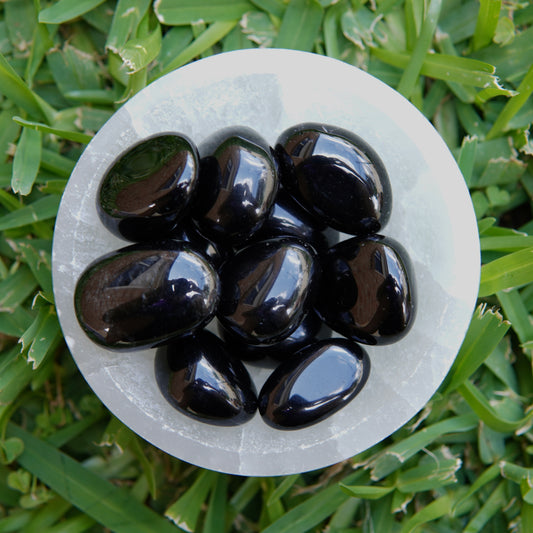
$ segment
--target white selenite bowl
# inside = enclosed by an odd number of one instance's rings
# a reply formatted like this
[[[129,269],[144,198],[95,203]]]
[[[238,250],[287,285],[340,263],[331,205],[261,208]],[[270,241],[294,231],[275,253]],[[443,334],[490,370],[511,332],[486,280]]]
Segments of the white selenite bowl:
[[[216,55],[189,64],[155,81],[125,104],[105,124],[85,149],[66,187],[57,218],[53,249],[53,282],[59,320],[72,355],[89,385],[113,414],[149,442],[173,456],[202,467],[232,474],[260,476],[284,475],[326,467],[363,451],[393,433],[424,407],[449,371],[469,325],[478,292],[480,255],[477,225],[468,191],[456,162],[436,130],[413,105],[390,87],[361,70],[337,60],[305,52],[276,49],[248,49]],[[96,213],[95,196],[101,177],[118,155],[140,140],[160,132],[175,131],[187,135],[197,144],[222,127],[240,125],[252,127],[273,145],[282,130],[302,122],[321,122],[350,130],[367,141],[377,151],[386,166],[392,186],[393,206],[390,221],[381,233],[399,241],[409,253],[414,269],[418,308],[414,326],[403,340],[387,346],[367,347],[372,366],[368,382],[358,396],[338,412],[318,424],[300,430],[280,431],[266,425],[258,413],[242,426],[222,427],[196,421],[175,410],[164,398],[157,385],[154,372],[155,349],[121,353],[97,346],[84,334],[75,317],[73,299],[76,282],[86,266],[101,255],[128,244],[106,231]],[[271,370],[250,364],[249,369],[258,391]]]

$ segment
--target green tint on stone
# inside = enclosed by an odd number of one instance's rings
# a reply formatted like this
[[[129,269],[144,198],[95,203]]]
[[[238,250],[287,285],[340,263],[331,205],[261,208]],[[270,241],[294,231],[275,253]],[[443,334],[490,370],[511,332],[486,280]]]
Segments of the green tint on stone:
[[[145,241],[165,238],[176,225],[190,210],[196,191],[198,181],[199,159],[196,147],[188,138],[177,134],[163,134],[148,139],[138,144],[121,155],[103,177],[97,196],[97,211],[104,225],[116,235],[131,241]]]

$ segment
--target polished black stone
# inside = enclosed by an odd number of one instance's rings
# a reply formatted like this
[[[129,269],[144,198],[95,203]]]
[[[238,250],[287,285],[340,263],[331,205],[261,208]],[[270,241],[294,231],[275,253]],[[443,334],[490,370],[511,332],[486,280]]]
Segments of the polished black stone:
[[[278,138],[275,149],[279,164],[282,184],[299,203],[319,220],[339,231],[355,235],[374,233],[383,228],[389,219],[392,203],[391,190],[387,172],[383,163],[375,151],[364,141],[353,133],[343,129],[316,123],[307,123],[297,125],[286,130]]]
[[[173,406],[185,414],[203,422],[219,425],[230,426],[244,423],[254,415],[257,407],[256,390],[246,369],[241,361],[233,357],[224,347],[222,341],[212,333],[204,330],[196,334],[183,337],[157,350],[155,362],[156,379],[163,395]]]
[[[322,321],[314,311],[310,311],[295,331],[287,337],[278,342],[271,344],[264,344],[254,345],[243,341],[241,337],[219,326],[219,335],[226,345],[228,350],[235,356],[245,361],[254,361],[264,359],[266,356],[279,361],[282,361],[290,357],[298,350],[316,341],[320,332],[330,332],[329,328],[325,328]]]
[[[199,156],[196,148],[188,138],[177,134],[163,134],[148,139],[124,152],[103,177],[97,195],[97,210],[101,220],[108,229],[118,236],[133,241],[145,241],[165,238],[168,233],[187,212],[191,207],[199,180]]]
[[[171,233],[170,238],[180,241],[188,242],[212,262],[217,270],[221,265],[231,254],[231,249],[213,241],[207,238],[201,234],[196,225],[189,220],[186,220],[179,223],[176,229]]]
[[[332,243],[334,230],[328,229],[325,223],[319,221],[299,205],[285,190],[280,188],[277,195],[276,200],[268,217],[258,232],[254,235],[254,239],[258,240],[262,240],[278,236],[295,236],[309,243],[319,252],[327,250]]]
[[[75,310],[80,325],[92,340],[108,348],[125,349],[154,346],[173,337],[189,333],[207,324],[214,316],[219,295],[219,283],[218,276],[212,265],[189,245],[185,243],[169,242],[162,244],[134,245],[120,249],[100,258],[86,269],[79,279],[75,291]]]
[[[376,235],[363,238],[352,238],[339,243],[330,249],[323,259],[323,278],[316,304],[316,308],[320,316],[331,328],[345,336],[367,344],[388,344],[398,341],[407,334],[414,320],[416,305],[414,290],[414,275],[408,255],[404,248],[391,238]]]
[[[278,187],[278,173],[272,151],[267,142],[252,129],[243,127],[233,127],[221,130],[202,143],[199,148],[201,157],[200,182],[201,192],[193,216],[203,234],[218,242],[227,242],[233,244],[242,243],[262,226],[274,202]]]
[[[292,237],[280,237],[252,244],[238,251],[234,256],[224,263],[219,272],[221,283],[221,297],[217,315],[223,326],[247,342],[254,344],[272,343],[277,342],[288,336],[298,327],[313,304],[320,274],[320,270],[314,249],[302,241]]]
[[[259,411],[266,423],[277,429],[298,429],[319,422],[342,408],[358,394],[366,382],[370,371],[370,360],[365,350],[354,342],[347,339],[328,339],[319,341],[304,348],[279,365],[267,379],[259,394]]]

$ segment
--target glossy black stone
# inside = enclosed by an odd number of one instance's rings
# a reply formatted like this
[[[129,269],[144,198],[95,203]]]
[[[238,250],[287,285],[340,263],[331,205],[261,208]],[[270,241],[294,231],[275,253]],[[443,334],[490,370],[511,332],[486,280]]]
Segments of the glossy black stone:
[[[200,252],[212,262],[217,270],[225,260],[230,256],[232,250],[207,238],[201,234],[196,226],[190,220],[186,220],[179,223],[169,237],[176,240],[190,243],[194,248]]]
[[[276,200],[268,217],[258,232],[254,235],[254,239],[258,240],[262,240],[278,236],[295,236],[305,241],[310,244],[319,252],[326,251],[333,243],[329,242],[333,237],[333,231],[327,228],[326,224],[319,221],[300,206],[285,190],[280,188],[276,197]]]
[[[214,267],[187,243],[168,242],[160,245],[155,244],[133,245],[113,252],[99,259],[88,267],[78,280],[74,297],[76,314],[80,325],[91,339],[107,348],[124,349],[153,346],[177,336],[189,333],[207,324],[214,316],[219,296],[219,279]]]
[[[376,152],[364,141],[353,133],[343,129],[316,123],[305,123],[289,128],[280,135],[276,144],[276,154],[278,159],[282,184],[299,203],[319,220],[339,231],[355,235],[374,233],[382,229],[389,219],[392,203],[391,190],[387,172],[384,165]]]
[[[256,389],[246,369],[241,361],[232,357],[218,337],[206,330],[193,335],[183,337],[157,350],[155,362],[156,379],[163,395],[173,406],[185,414],[203,422],[226,426],[234,426],[248,421],[254,414],[257,408]]]
[[[162,239],[190,209],[199,179],[199,157],[197,149],[188,138],[177,134],[164,134],[152,137],[131,148],[123,154],[104,175],[97,194],[97,211],[104,225],[117,236],[133,241],[144,241]]]
[[[367,344],[388,344],[398,341],[407,334],[414,321],[416,305],[413,270],[407,253],[403,247],[393,239],[379,235],[362,238],[355,237],[344,241],[331,248],[323,259],[323,278],[316,304],[316,308],[320,316],[331,328],[345,336]]]
[[[366,382],[370,371],[370,360],[365,350],[354,342],[347,339],[325,339],[302,349],[277,367],[265,382],[259,394],[259,411],[265,422],[276,429],[298,429],[319,422],[342,408],[358,394]]]
[[[245,341],[254,344],[268,344],[277,342],[288,336],[298,327],[313,304],[320,274],[320,270],[314,249],[302,241],[289,237],[282,237],[254,243],[242,249],[224,263],[219,272],[221,283],[221,297],[217,315],[222,325]]]
[[[201,158],[200,180],[201,194],[193,216],[203,234],[217,242],[227,242],[233,244],[242,243],[261,227],[274,202],[278,187],[278,173],[272,151],[267,142],[252,129],[243,127],[234,127],[221,130],[205,141],[199,147]]]
[[[279,361],[282,361],[290,357],[298,350],[316,341],[319,333],[325,332],[330,332],[329,328],[323,328],[323,323],[314,311],[310,311],[292,334],[278,342],[271,344],[263,344],[255,345],[244,342],[241,337],[219,326],[219,334],[230,352],[235,356],[245,361],[254,361],[264,359],[266,356]]]

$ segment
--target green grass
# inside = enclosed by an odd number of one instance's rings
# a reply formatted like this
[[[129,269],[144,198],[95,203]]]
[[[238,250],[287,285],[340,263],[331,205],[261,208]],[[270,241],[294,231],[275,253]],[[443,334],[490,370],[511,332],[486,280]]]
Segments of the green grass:
[[[406,533],[413,531],[434,533],[533,532],[533,219],[533,144],[528,135],[533,116],[533,4],[525,0],[352,0],[204,0],[198,1],[146,0],[6,0],[0,8],[0,532],[162,532],[186,529],[203,533],[244,532]],[[300,49],[328,55],[365,69],[409,98],[434,124],[457,159],[469,187],[478,220],[482,257],[479,303],[460,353],[448,377],[423,411],[388,439],[346,462],[314,472],[275,478],[248,478],[215,473],[186,464],[153,448],[111,416],[84,382],[63,342],[56,315],[51,284],[50,258],[54,219],[63,189],[84,146],[118,107],[152,80],[188,62],[219,52],[261,45]]]

